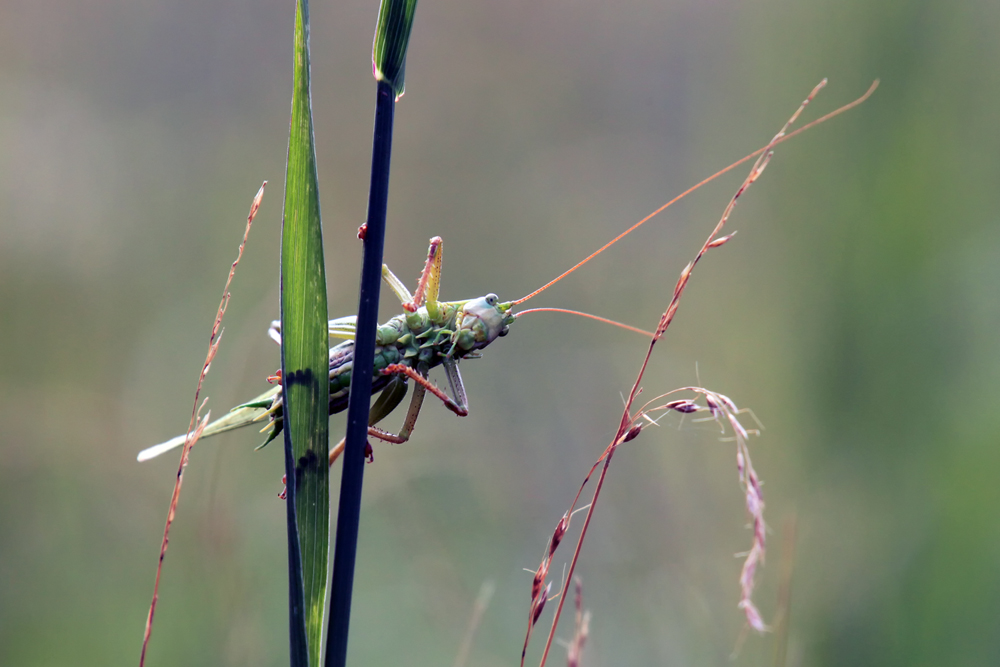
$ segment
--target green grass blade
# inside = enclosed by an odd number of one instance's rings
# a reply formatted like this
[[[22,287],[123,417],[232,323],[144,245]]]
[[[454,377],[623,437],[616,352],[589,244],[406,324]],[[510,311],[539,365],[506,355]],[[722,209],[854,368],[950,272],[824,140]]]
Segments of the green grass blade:
[[[329,546],[328,406],[329,402],[328,363],[327,300],[316,161],[311,109],[307,0],[297,0],[295,24],[294,85],[286,177],[281,256],[282,379],[284,398],[284,432],[287,486],[289,556],[291,665],[321,665]]]

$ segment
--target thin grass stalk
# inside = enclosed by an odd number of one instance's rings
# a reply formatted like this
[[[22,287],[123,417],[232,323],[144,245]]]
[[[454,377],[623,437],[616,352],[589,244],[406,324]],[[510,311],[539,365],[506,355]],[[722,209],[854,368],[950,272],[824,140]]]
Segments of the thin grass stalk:
[[[363,243],[363,257],[352,371],[347,412],[347,424],[336,532],[325,665],[329,667],[343,667],[346,662],[354,572],[355,568],[374,361],[375,340],[382,269],[395,102],[402,95],[405,60],[417,0],[382,0],[373,45],[373,73],[377,82],[370,189],[366,224],[358,231]]]
[[[570,509],[559,522],[545,558],[536,573],[532,593],[532,609],[521,659],[523,666],[532,630],[548,597],[548,587],[542,587],[558,543],[568,528],[570,518],[583,490],[597,466],[604,461],[561,591],[557,595],[558,601],[539,666],[544,667],[552,645],[570,584],[573,578],[583,544],[600,495],[611,460],[618,446],[635,438],[641,430],[639,422],[645,413],[643,408],[634,416],[631,408],[641,390],[640,386],[654,347],[670,326],[694,268],[707,252],[724,244],[734,235],[719,237],[739,198],[761,175],[769,162],[776,145],[813,126],[860,104],[870,96],[878,85],[877,80],[862,97],[789,134],[787,130],[826,82],[825,78],[811,93],[774,138],[763,148],[726,169],[726,171],[754,157],[758,158],[745,179],[727,205],[720,219],[693,260],[681,272],[666,310],[662,315],[625,404],[617,432],[611,442],[591,469],[576,496]],[[752,589],[752,580],[748,587],[745,581],[748,569],[751,580],[757,559],[763,559],[763,546],[757,542],[763,537],[763,525],[758,514],[755,518],[755,543],[742,573],[743,597],[740,604],[749,619],[757,613],[749,599],[747,591]],[[755,488],[758,482],[741,448],[738,453],[741,481]],[[720,413],[717,400],[714,407],[708,402],[714,416]],[[734,415],[727,414],[734,429],[739,426]],[[652,216],[647,216],[625,233],[642,224]],[[763,627],[762,621],[757,618],[759,628]],[[589,261],[589,256],[576,266]]]
[[[774,621],[775,637],[774,667],[786,667],[790,622],[792,582],[795,564],[795,557],[797,533],[797,515],[793,513],[785,520],[783,528],[783,543],[781,573],[778,589],[778,603]]]
[[[357,324],[347,416],[347,426],[337,521],[331,594],[326,663],[328,667],[345,665],[358,534],[372,378],[385,229],[394,105],[395,96],[390,85],[378,81],[375,121],[371,183],[368,212],[364,235],[364,249]]]
[[[770,159],[771,151],[777,139],[784,135],[786,127],[765,147],[751,171],[730,201],[720,219],[693,260],[684,268],[675,286],[672,298],[657,327],[625,404],[616,435],[603,454],[604,463],[574,551],[553,619],[539,666],[544,667],[550,649],[566,598],[567,588],[574,575],[579,556],[613,456],[618,446],[638,435],[638,431],[633,431],[631,408],[640,390],[641,382],[656,344],[670,326],[694,268],[707,251],[712,247],[728,218],[738,199],[759,176]],[[803,107],[826,84],[825,79],[810,95]],[[788,123],[792,123],[801,111],[801,106]]]
[[[482,619],[495,591],[495,582],[488,580],[482,584],[473,607],[464,636],[452,667],[465,667],[472,649],[473,642]]]

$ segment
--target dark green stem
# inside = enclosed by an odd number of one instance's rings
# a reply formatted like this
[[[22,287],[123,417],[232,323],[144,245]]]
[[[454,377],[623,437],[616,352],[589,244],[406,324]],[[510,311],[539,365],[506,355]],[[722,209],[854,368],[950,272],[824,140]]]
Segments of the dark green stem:
[[[325,666],[342,667],[346,664],[347,644],[353,581],[356,556],[374,356],[388,191],[395,94],[390,83],[378,81],[370,190],[364,245],[362,272],[351,384],[348,406],[347,429],[337,524]]]

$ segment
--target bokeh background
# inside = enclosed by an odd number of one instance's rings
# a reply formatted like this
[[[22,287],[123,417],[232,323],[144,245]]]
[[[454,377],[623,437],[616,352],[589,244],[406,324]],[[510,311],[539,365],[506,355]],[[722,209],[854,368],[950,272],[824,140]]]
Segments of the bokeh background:
[[[769,622],[776,614],[788,521],[797,525],[788,640],[790,665],[983,665],[1000,663],[1000,359],[996,351],[1000,312],[1000,130],[1000,4],[995,2],[569,1],[479,3],[423,0],[416,14],[405,95],[397,109],[386,262],[412,284],[433,234],[445,237],[444,298],[525,295],[688,185],[765,143],[821,77],[831,78],[807,118],[858,97],[877,76],[883,85],[864,106],[785,145],[733,216],[736,239],[701,265],[647,376],[646,396],[698,381],[753,409],[767,429],[750,445],[765,486],[771,545],[755,598]],[[177,455],[138,465],[135,452],[184,430],[212,319],[252,196],[264,178],[270,184],[236,279],[223,344],[204,391],[215,414],[258,393],[279,361],[265,328],[277,314],[278,241],[291,83],[292,2],[231,1],[0,1],[0,461],[0,664],[14,666],[136,664]],[[533,315],[463,369],[473,412],[462,421],[429,400],[410,443],[378,446],[366,482],[350,653],[353,665],[453,663],[481,582],[494,581],[497,590],[476,637],[470,665],[516,665],[527,619],[531,573],[586,471],[611,435],[646,344],[633,334],[562,315]],[[593,617],[585,665],[727,665],[741,637],[736,554],[751,544],[732,451],[713,425],[670,418],[618,452],[578,570]],[[242,432],[203,442],[193,453],[166,563],[149,665],[279,665],[287,662],[285,536],[279,447],[253,453],[257,434]],[[374,93],[369,56],[377,2],[312,3],[314,104],[332,316],[355,309],[359,246],[354,234],[365,215]],[[720,214],[743,172],[699,191],[533,303],[587,310],[651,329],[664,308],[677,275]],[[774,634],[746,638],[734,664],[774,665]],[[553,568],[557,583],[569,546]]]

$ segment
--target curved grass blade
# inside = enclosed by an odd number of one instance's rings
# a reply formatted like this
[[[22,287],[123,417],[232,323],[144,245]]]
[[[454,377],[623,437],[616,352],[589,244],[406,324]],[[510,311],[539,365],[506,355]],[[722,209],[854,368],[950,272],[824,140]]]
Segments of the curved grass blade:
[[[294,39],[294,84],[286,176],[281,252],[281,285],[282,383],[284,398],[284,436],[286,469],[289,564],[289,612],[292,667],[321,664],[329,548],[328,406],[329,402],[328,363],[327,298],[315,148],[311,110],[308,0],[297,0]]]

